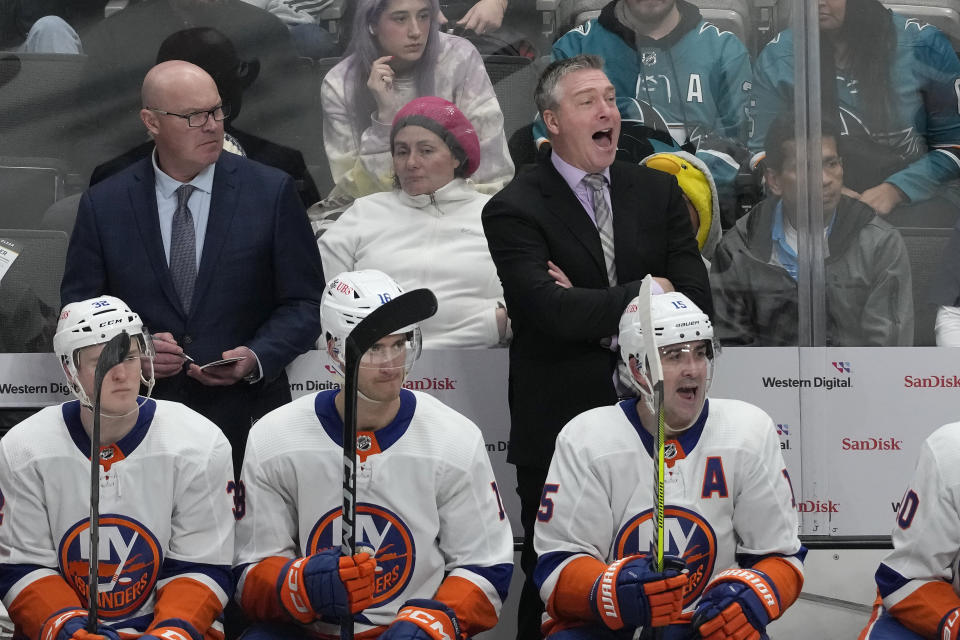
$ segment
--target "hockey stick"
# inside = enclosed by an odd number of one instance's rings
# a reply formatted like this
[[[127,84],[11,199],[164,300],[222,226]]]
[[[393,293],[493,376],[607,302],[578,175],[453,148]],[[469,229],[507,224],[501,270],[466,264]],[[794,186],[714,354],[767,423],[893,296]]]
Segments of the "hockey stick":
[[[99,508],[101,395],[103,381],[110,370],[124,361],[130,349],[130,336],[125,332],[121,332],[108,341],[99,355],[95,369],[93,421],[90,450],[91,474],[89,542],[88,612],[87,631],[92,634],[98,634],[99,550]]]
[[[353,329],[345,341],[345,401],[343,431],[343,499],[341,537],[341,555],[351,557],[356,553],[356,455],[358,379],[360,360],[366,351],[379,340],[404,328],[433,316],[437,309],[437,299],[430,290],[423,288],[404,293],[374,310]],[[348,613],[341,618],[340,635],[342,640],[352,640],[354,633],[352,614]]]
[[[664,571],[664,508],[665,498],[664,479],[665,431],[663,405],[663,372],[657,345],[651,307],[651,288],[654,276],[648,274],[643,280],[639,293],[638,316],[644,341],[646,366],[648,371],[654,399],[654,412],[657,417],[657,430],[654,447],[654,490],[655,496],[652,543],[654,547],[656,572]],[[656,628],[653,634],[654,638],[662,638],[662,629]]]

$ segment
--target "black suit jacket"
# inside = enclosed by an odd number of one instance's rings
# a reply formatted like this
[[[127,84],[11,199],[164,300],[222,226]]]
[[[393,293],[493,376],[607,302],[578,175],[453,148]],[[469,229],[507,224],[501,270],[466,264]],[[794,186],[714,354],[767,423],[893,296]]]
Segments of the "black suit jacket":
[[[575,195],[547,158],[523,173],[490,200],[483,210],[484,231],[503,286],[514,335],[510,350],[509,396],[512,422],[508,462],[548,469],[558,431],[571,419],[587,409],[614,403],[617,399],[612,380],[618,355],[600,342],[618,332],[619,320],[628,302],[638,294],[641,280],[648,273],[669,279],[677,290],[686,294],[708,314],[713,313],[707,273],[692,232],[688,214],[674,176],[628,163],[616,162],[609,168],[618,286],[609,287],[599,233]],[[548,259],[559,266],[573,284],[571,289],[560,288],[547,273]]]
[[[214,175],[209,215],[190,313],[186,313],[175,290],[162,243],[156,198],[154,170],[149,156],[91,188],[82,196],[67,255],[60,296],[64,304],[104,294],[116,295],[130,305],[152,332],[169,332],[199,365],[221,358],[222,352],[244,344],[253,350],[260,361],[264,379],[253,385],[242,382],[226,387],[207,387],[183,374],[158,380],[154,396],[183,402],[217,423],[229,438],[238,462],[251,420],[291,399],[284,367],[298,355],[312,347],[320,332],[320,306],[324,283],[320,257],[307,217],[288,174],[226,152],[220,155]]]

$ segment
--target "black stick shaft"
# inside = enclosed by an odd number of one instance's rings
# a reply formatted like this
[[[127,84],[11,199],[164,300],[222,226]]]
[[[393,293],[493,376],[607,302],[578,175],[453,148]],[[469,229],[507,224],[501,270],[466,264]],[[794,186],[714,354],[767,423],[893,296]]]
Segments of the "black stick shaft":
[[[345,385],[343,439],[343,501],[341,525],[341,555],[352,556],[356,553],[356,450],[358,379],[360,360],[369,348],[379,340],[430,317],[436,312],[437,304],[435,295],[427,289],[418,289],[398,296],[374,310],[356,326],[347,338],[344,345],[345,357],[344,367]],[[349,613],[340,619],[340,640],[354,640],[353,616]]]
[[[103,383],[109,371],[114,367],[123,362],[130,350],[130,336],[122,331],[108,341],[99,355],[95,369],[94,388],[93,424],[91,431],[90,460],[90,508],[89,537],[88,611],[87,632],[94,634],[98,633],[99,554],[99,497],[100,475],[101,409],[101,394]]]

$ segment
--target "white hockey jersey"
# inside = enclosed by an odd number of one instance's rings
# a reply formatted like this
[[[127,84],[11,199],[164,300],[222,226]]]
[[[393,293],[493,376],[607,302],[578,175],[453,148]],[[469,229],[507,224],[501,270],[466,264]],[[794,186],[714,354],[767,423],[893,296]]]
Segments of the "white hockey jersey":
[[[665,449],[665,553],[684,558],[689,570],[689,584],[684,597],[684,611],[691,611],[711,579],[722,570],[737,566],[750,566],[771,555],[785,556],[802,577],[802,562],[805,552],[798,539],[798,519],[792,490],[773,421],[761,409],[741,401],[709,399],[696,423],[677,438],[668,440]],[[636,411],[636,400],[625,400],[617,405],[590,410],[571,420],[560,433],[545,485],[535,530],[535,548],[539,557],[534,577],[544,601],[549,604],[562,569],[575,558],[586,555],[606,563],[637,553],[649,553],[652,547],[654,491],[653,438],[642,425]]]
[[[220,430],[205,418],[179,403],[145,400],[134,428],[116,444],[101,449],[99,560],[99,617],[114,630],[140,634],[159,616],[183,618],[209,638],[222,638],[222,623],[214,621],[232,593],[233,509],[231,448]],[[90,498],[90,441],[81,423],[79,401],[44,409],[13,428],[0,442],[0,595],[20,631],[35,638],[45,618],[63,607],[87,607]]]
[[[399,413],[391,424],[375,432],[359,432],[357,444],[357,541],[359,550],[368,550],[377,560],[374,605],[355,617],[357,634],[375,633],[391,623],[400,607],[411,598],[437,598],[452,607],[470,635],[495,624],[512,575],[513,540],[480,430],[472,422],[429,395],[402,389]],[[254,620],[278,615],[279,602],[275,588],[278,571],[265,571],[267,558],[298,558],[339,545],[342,504],[342,422],[334,406],[335,390],[297,399],[262,418],[250,431],[242,475],[246,496],[246,514],[238,521],[236,565],[240,576],[237,598]],[[339,624],[322,620],[312,624],[312,631],[323,636],[338,637]]]
[[[900,623],[924,637],[940,638],[939,627],[945,616],[960,605],[960,481],[960,423],[952,423],[939,428],[924,441],[913,476],[901,502],[892,536],[894,548],[882,562],[876,574],[876,580],[883,605]],[[874,637],[867,632],[865,638]]]

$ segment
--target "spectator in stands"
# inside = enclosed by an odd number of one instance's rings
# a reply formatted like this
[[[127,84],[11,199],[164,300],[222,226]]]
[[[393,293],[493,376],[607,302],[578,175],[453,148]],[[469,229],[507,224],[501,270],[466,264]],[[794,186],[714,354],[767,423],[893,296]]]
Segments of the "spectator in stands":
[[[481,210],[490,197],[479,193],[467,179],[481,163],[480,144],[472,124],[454,104],[435,96],[413,99],[397,113],[389,136],[395,174],[395,190],[366,196],[357,200],[318,240],[325,274],[368,269],[388,270],[406,291],[422,286],[430,288],[438,296],[438,314],[422,323],[425,348],[472,348],[493,347],[503,343],[507,336],[507,318],[502,289],[486,243],[480,219]]]
[[[10,51],[18,53],[37,53],[82,54],[83,50],[79,34],[63,19],[54,15],[46,15],[25,23],[14,12],[19,8],[20,2],[16,1],[0,4],[0,51]]]
[[[81,37],[91,25],[103,19],[107,0],[0,0],[0,49],[28,53],[47,53],[78,54],[82,53]]]
[[[960,176],[960,115],[955,85],[960,81],[960,63],[948,39],[935,27],[894,14],[877,0],[820,0],[821,88],[824,113],[840,119],[845,137],[839,142],[845,159],[846,186],[883,217],[897,210],[893,222],[910,226],[952,226],[957,205],[933,196],[944,195],[943,184]],[[783,31],[763,49],[757,61],[751,110],[755,126],[750,142],[752,150],[761,152],[772,119],[793,105],[794,83],[793,35],[790,29]],[[948,198],[960,203],[960,194],[948,193]],[[924,203],[908,211],[904,205]]]
[[[301,201],[307,208],[319,200],[319,194],[300,151],[274,143],[236,128],[232,125],[242,108],[242,94],[257,78],[260,68],[258,60],[246,61],[240,60],[231,41],[216,29],[205,27],[197,27],[176,32],[163,41],[157,55],[157,64],[169,60],[186,60],[205,70],[215,80],[220,95],[230,114],[224,122],[224,149],[281,170],[294,178]],[[116,173],[137,161],[150,155],[154,147],[153,141],[149,140],[124,154],[97,167],[90,178],[91,186]]]
[[[481,162],[472,179],[482,193],[495,193],[513,177],[514,168],[508,152],[503,126],[503,115],[479,53],[467,40],[438,31],[439,8],[436,0],[357,0],[348,56],[326,75],[321,89],[324,142],[335,185],[333,196],[345,200],[392,189],[393,170],[389,139],[391,122],[401,107],[417,96],[437,96],[453,102],[475,126],[481,143]]]
[[[320,13],[333,4],[333,0],[243,0],[249,4],[259,7],[277,16],[288,28],[295,47],[299,55],[316,59],[340,55],[340,47],[335,36],[318,23]]]
[[[725,233],[712,261],[711,280],[716,308],[715,327],[723,344],[758,346],[794,346],[798,344],[797,184],[793,113],[783,113],[770,125],[767,138],[766,183],[776,197],[767,199]],[[843,195],[844,167],[836,147],[841,134],[836,123],[824,119],[822,137],[824,256],[827,346],[911,346],[913,339],[913,313],[910,265],[905,243],[899,233],[862,201]]]
[[[508,0],[477,0],[460,19],[456,21],[455,25],[467,30],[471,30],[479,34],[497,30],[502,24],[504,15],[508,6]],[[446,17],[441,11],[440,18],[440,24],[449,24]]]
[[[615,0],[603,7],[599,17],[571,30],[553,45],[553,60],[569,58],[582,53],[600,55],[605,61],[605,71],[616,89],[617,101],[624,123],[618,145],[621,149],[620,158],[638,162],[647,155],[649,144],[658,152],[682,149],[696,154],[708,167],[718,188],[724,226],[730,226],[738,215],[735,183],[739,165],[747,159],[746,145],[747,133],[745,109],[751,77],[750,59],[746,47],[733,33],[721,30],[703,20],[698,8],[686,0]],[[534,124],[534,139],[539,146],[550,138],[541,120]]]

